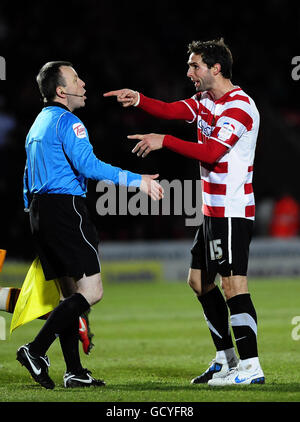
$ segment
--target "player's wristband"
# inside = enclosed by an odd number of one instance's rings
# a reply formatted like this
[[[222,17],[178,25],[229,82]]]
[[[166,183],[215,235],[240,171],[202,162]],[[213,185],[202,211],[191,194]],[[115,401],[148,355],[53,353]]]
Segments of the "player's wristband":
[[[140,101],[140,96],[139,92],[135,91],[136,92],[138,96],[138,100],[136,102],[133,106],[136,107],[139,105]]]

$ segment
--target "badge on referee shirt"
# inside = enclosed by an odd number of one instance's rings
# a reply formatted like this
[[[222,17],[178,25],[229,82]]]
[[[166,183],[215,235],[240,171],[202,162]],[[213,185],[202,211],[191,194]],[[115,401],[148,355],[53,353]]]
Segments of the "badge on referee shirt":
[[[86,135],[86,130],[83,124],[79,123],[74,123],[72,127],[74,132],[76,136],[76,137],[80,138],[84,138],[88,135]]]

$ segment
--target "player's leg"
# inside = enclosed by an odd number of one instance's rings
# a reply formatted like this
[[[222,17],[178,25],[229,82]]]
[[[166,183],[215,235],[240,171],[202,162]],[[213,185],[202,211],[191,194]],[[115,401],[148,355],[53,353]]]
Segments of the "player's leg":
[[[197,298],[201,304],[203,309],[205,319],[209,329],[213,341],[216,348],[217,352],[221,352],[233,348],[233,345],[229,328],[228,319],[228,308],[221,292],[214,282],[210,283],[203,281],[207,279],[207,275],[205,271],[197,270],[191,268],[189,272],[189,277],[188,282],[195,292]],[[200,279],[201,287],[200,289],[195,290],[195,280],[196,278]],[[217,355],[222,355],[222,352]]]
[[[21,292],[21,288],[9,287],[0,287],[0,310],[3,311],[10,313],[13,313],[20,293]],[[38,318],[44,320],[48,318],[49,314],[50,313],[48,313]]]
[[[191,266],[188,277],[188,283],[195,293],[197,298],[201,304],[210,333],[216,349],[216,356],[207,370],[202,374],[190,381],[195,384],[200,383],[206,383],[214,376],[224,376],[232,366],[236,366],[237,362],[228,322],[228,309],[223,296],[219,288],[214,284],[215,274],[209,274],[207,270],[206,260],[205,245],[203,229],[202,225],[197,232],[192,250],[192,259]]]
[[[240,359],[238,366],[234,371],[222,380],[213,380],[208,383],[211,385],[262,384],[266,381],[259,360],[257,342],[257,316],[256,311],[247,288],[247,278],[243,276],[222,277],[222,284],[227,301],[227,304],[230,310],[230,319]]]
[[[252,222],[245,219],[230,219],[228,223],[230,228],[231,238],[230,244],[229,263],[228,268],[223,267],[222,272],[223,272],[221,285],[230,311],[230,320],[234,335],[240,359],[238,368],[222,380],[215,380],[210,382],[210,385],[245,384],[254,383],[264,383],[265,379],[260,364],[258,356],[257,337],[257,314],[248,289],[247,274],[249,247],[252,231]]]
[[[197,276],[201,281],[201,270],[190,269],[189,276],[189,284],[191,284],[191,280],[193,280],[193,289],[195,292],[198,299],[202,306],[204,315],[216,350],[216,355],[206,371],[192,380],[191,383],[195,384],[206,383],[212,378],[225,376],[231,368],[237,366],[237,359],[232,341],[228,320],[228,309],[223,296],[219,288],[214,283],[206,284],[204,288],[195,290],[195,280]]]
[[[13,313],[15,308],[16,303],[18,299],[21,290],[20,288],[8,287],[0,287],[0,310],[3,311],[10,313]]]
[[[237,347],[241,361],[253,358],[258,358],[257,335],[257,315],[247,285],[247,277],[243,276],[222,277],[222,286],[227,302],[227,304],[230,310],[230,319]]]

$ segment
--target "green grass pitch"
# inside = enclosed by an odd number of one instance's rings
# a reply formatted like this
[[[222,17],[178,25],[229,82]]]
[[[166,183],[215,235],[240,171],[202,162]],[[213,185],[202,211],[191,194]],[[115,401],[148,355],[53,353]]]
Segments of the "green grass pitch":
[[[47,352],[51,362],[50,374],[56,384],[55,390],[45,390],[32,380],[26,370],[16,360],[16,351],[19,346],[31,340],[44,322],[36,321],[19,328],[10,336],[9,331],[11,316],[4,312],[0,312],[0,316],[5,318],[7,339],[0,341],[0,402],[182,402],[300,402],[300,341],[292,339],[292,331],[295,327],[292,323],[292,318],[300,314],[300,279],[271,279],[269,280],[250,280],[249,287],[258,313],[258,339],[260,358],[266,378],[266,384],[220,388],[213,388],[206,385],[191,385],[190,380],[206,369],[215,352],[199,303],[185,282],[133,283],[109,284],[104,282],[104,296],[102,301],[93,308],[90,317],[95,346],[90,355],[86,356],[81,352],[83,366],[89,368],[95,377],[103,378],[107,383],[106,387],[98,389],[63,389],[62,378],[65,369],[58,339]],[[0,286],[15,285],[14,280],[3,280],[2,276]]]

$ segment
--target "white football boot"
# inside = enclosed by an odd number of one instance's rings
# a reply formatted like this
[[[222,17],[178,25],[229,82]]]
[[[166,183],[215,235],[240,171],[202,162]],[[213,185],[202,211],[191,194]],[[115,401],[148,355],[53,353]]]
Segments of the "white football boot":
[[[238,363],[238,359],[233,348],[222,351],[217,351],[215,359],[213,359],[209,365],[208,369],[203,373],[195,378],[191,380],[191,384],[201,384],[208,383],[212,379],[225,377],[229,372],[232,368],[237,367]]]
[[[265,384],[265,379],[264,374],[260,365],[258,358],[249,358],[251,359],[240,360],[238,365],[236,368],[232,368],[225,377],[213,378],[208,381],[208,385],[213,386],[243,385],[256,384]]]

